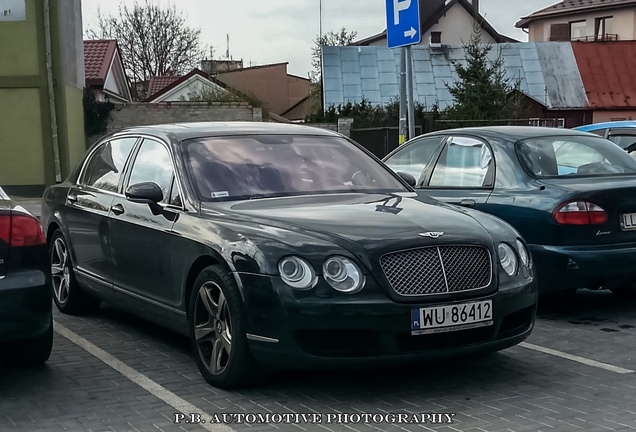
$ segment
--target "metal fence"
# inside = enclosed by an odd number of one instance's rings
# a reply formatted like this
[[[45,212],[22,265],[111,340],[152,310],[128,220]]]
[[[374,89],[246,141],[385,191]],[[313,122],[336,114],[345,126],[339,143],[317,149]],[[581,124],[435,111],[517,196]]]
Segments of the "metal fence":
[[[399,127],[395,126],[388,127],[367,128],[359,129],[351,129],[351,138],[355,141],[360,144],[376,156],[381,159],[397,148],[399,144]],[[416,126],[416,136],[422,135],[423,131],[422,126]]]
[[[544,127],[565,128],[565,118],[530,118],[528,119],[514,119],[492,120],[436,120],[427,122],[428,129],[424,132],[438,131],[441,130],[458,128],[492,126],[531,126]]]

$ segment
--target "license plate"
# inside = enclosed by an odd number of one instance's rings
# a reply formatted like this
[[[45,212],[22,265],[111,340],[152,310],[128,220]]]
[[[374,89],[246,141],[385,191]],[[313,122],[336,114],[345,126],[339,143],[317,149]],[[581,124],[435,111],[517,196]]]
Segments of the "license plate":
[[[493,325],[492,300],[474,302],[416,309],[412,309],[411,335],[417,335],[457,331]]]
[[[636,230],[636,213],[631,213],[629,214],[622,214],[623,220],[621,225],[621,229],[624,231]]]

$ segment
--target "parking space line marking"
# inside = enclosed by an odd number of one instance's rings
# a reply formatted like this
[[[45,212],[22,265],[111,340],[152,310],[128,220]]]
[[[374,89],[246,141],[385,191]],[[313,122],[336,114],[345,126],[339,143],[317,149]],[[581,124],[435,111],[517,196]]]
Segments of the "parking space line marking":
[[[523,342],[518,345],[520,346],[529,349],[559,357],[584,364],[590,366],[621,374],[627,374],[632,373],[635,371],[611,365],[593,360],[544,347],[524,342]]]
[[[128,366],[110,354],[55,321],[54,322],[54,328],[56,332],[103,362],[108,366],[115,370],[156,397],[173,407],[179,413],[188,414],[201,414],[202,418],[208,421],[213,417],[186,401],[136,370]],[[212,432],[234,432],[234,429],[222,424],[212,424],[208,422],[196,425],[206,430]]]

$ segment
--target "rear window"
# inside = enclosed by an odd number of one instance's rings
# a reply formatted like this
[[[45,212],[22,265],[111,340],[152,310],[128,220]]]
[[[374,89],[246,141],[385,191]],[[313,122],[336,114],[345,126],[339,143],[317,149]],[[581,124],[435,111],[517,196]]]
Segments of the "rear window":
[[[636,135],[612,135],[607,138],[624,149],[628,151],[632,151],[636,149],[635,147],[636,141]]]
[[[550,136],[520,141],[516,147],[517,154],[525,170],[534,177],[587,176],[611,176],[629,174],[636,174],[636,161],[617,145],[606,139],[586,136]]]

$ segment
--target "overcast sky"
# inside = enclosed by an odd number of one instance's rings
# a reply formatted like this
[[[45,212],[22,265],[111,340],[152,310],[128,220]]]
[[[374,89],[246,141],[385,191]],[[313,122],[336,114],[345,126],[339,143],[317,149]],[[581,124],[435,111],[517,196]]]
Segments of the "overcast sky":
[[[311,52],[312,42],[320,32],[320,0],[152,0],[162,4],[174,4],[187,15],[189,24],[202,30],[202,43],[214,48],[215,58],[225,57],[227,33],[230,37],[230,55],[235,59],[243,59],[245,66],[289,61],[289,73],[306,77],[311,69]],[[323,0],[323,28],[326,32],[344,27],[351,31],[357,31],[359,39],[376,34],[386,29],[385,0]],[[499,32],[522,41],[527,41],[527,35],[514,27],[519,18],[560,0],[481,0],[481,12]],[[88,29],[95,25],[99,8],[105,14],[116,13],[121,0],[82,0],[84,28]],[[128,4],[134,4],[136,0],[122,0]]]

